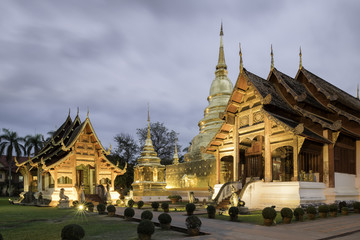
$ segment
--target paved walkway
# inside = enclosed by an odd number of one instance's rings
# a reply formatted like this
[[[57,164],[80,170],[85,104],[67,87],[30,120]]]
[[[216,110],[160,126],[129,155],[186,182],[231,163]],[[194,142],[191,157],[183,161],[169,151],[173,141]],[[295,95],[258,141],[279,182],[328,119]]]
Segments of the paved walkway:
[[[269,227],[246,223],[226,221],[206,218],[201,218],[202,224],[201,231],[210,234],[191,238],[192,239],[205,239],[214,240],[221,239],[228,240],[233,239],[250,240],[271,240],[280,239],[303,240],[321,239],[325,240],[329,239],[350,240],[360,240],[360,214],[354,214],[349,216],[341,216],[333,218],[319,219],[312,221],[301,222],[294,224],[279,224],[275,226]],[[172,220],[171,225],[183,228],[186,228],[185,223],[186,216],[184,212],[171,212]],[[140,218],[143,209],[135,209],[135,218]],[[153,221],[158,223],[157,216],[163,212],[161,211],[157,212],[153,212]],[[124,209],[126,208],[117,207],[117,214],[123,215]],[[194,212],[197,214],[200,213],[206,213],[204,210]]]

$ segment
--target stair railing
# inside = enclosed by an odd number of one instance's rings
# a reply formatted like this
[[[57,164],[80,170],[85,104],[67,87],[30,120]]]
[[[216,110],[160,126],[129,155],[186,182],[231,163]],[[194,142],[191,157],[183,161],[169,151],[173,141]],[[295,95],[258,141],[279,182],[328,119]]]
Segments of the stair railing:
[[[222,185],[219,191],[214,199],[213,199],[216,204],[218,204],[222,201],[228,197],[230,197],[233,191],[233,186],[238,192],[242,187],[242,186],[241,182],[237,181],[233,182],[228,182]]]

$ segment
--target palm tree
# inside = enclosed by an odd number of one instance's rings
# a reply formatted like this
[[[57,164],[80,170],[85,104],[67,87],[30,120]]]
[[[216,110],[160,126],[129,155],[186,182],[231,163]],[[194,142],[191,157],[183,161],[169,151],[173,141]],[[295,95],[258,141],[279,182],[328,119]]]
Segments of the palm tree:
[[[15,152],[17,157],[20,157],[22,152],[24,149],[23,145],[19,142],[23,141],[23,138],[19,137],[18,137],[17,133],[9,130],[5,128],[2,129],[2,130],[4,134],[0,136],[0,155],[2,155],[6,150],[6,159],[8,163],[9,169],[9,178],[8,176],[9,183],[9,187],[8,192],[10,197],[11,193],[11,172],[13,160],[13,152]]]
[[[28,135],[24,138],[25,144],[24,146],[25,150],[25,154],[29,157],[33,149],[33,154],[35,155],[44,147],[45,139],[44,141],[44,136],[41,134],[37,134],[35,135]]]

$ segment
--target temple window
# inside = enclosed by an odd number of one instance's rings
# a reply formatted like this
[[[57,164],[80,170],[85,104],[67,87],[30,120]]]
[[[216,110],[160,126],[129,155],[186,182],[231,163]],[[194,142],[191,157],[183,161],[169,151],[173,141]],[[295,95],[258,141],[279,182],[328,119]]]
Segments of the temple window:
[[[66,176],[64,177],[63,175],[62,177],[58,178],[58,184],[72,184],[72,179]]]

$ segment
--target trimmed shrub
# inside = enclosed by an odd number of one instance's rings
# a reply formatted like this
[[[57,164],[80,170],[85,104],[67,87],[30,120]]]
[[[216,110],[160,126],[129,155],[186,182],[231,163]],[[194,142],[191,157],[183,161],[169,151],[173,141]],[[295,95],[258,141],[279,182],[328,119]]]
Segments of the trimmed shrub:
[[[281,212],[281,217],[284,218],[293,218],[293,211],[289,208],[282,208],[280,214]]]
[[[61,236],[62,240],[78,240],[82,239],[85,235],[85,231],[84,230],[80,225],[74,224],[71,224],[64,226],[61,232]]]
[[[137,202],[137,206],[139,210],[140,209],[144,206],[144,202],[140,200],[140,201]]]
[[[201,220],[196,216],[192,215],[186,218],[186,224],[187,228],[192,229],[200,229],[200,228],[202,224]]]
[[[132,208],[135,202],[133,201],[135,200],[130,199],[127,204],[128,206],[128,207]]]
[[[318,208],[319,213],[328,213],[329,211],[329,206],[325,204],[324,205],[320,205]]]
[[[106,209],[107,209],[107,212],[116,212],[116,209],[114,205],[108,205]]]
[[[187,203],[189,204],[186,204],[186,210],[188,214],[192,214],[195,210],[196,208],[195,204],[191,203]]]
[[[105,205],[100,203],[100,204],[97,205],[97,209],[99,213],[104,213],[106,208],[106,206]]]
[[[356,209],[360,209],[360,202],[354,202],[353,204],[353,208]]]
[[[316,214],[317,212],[316,208],[313,206],[308,206],[306,209],[306,213],[309,214]]]
[[[234,207],[230,207],[228,211],[229,215],[233,217],[238,215],[239,213],[239,209],[238,208],[233,206]]]
[[[169,209],[169,204],[165,202],[164,202],[161,204],[161,208],[164,210]]]
[[[332,212],[338,212],[338,206],[335,202],[334,204],[329,205],[329,211]]]
[[[276,218],[277,213],[275,209],[271,207],[267,207],[262,210],[262,215],[264,219],[272,219],[272,220]]]
[[[158,219],[159,223],[164,224],[170,224],[172,220],[171,216],[169,214],[165,213],[161,213],[158,217]]]
[[[305,214],[304,210],[301,208],[296,208],[294,211],[294,216],[296,217],[301,216]]]
[[[339,203],[339,207],[340,211],[341,211],[343,207],[347,207],[347,203],[344,201],[342,201]]]
[[[216,212],[216,208],[212,205],[207,205],[209,206],[205,209],[207,209],[207,213],[210,214],[215,214]]]
[[[152,212],[148,210],[144,210],[146,211],[143,211],[141,215],[141,219],[144,220],[142,219],[152,220],[153,216]]]
[[[137,228],[137,232],[138,234],[151,235],[155,232],[155,227],[151,220],[143,219],[145,220],[142,220],[139,224]]]
[[[159,207],[159,203],[157,202],[152,202],[151,205],[154,211],[158,211],[157,210]]]
[[[124,216],[127,218],[132,218],[135,214],[135,212],[133,208],[127,207],[124,211]]]

